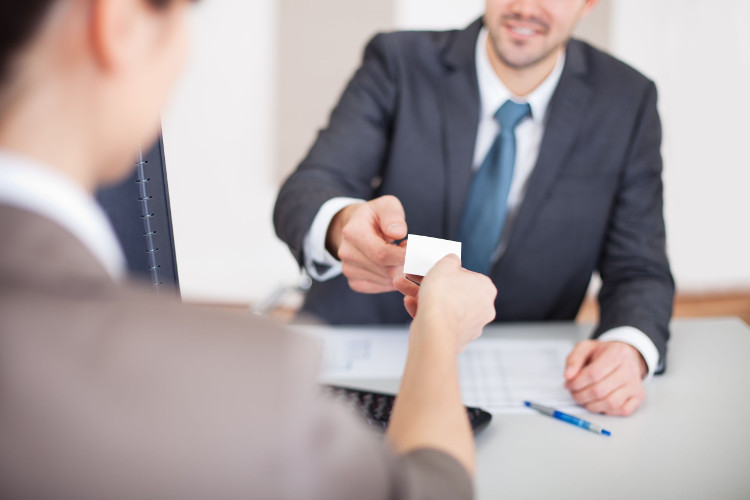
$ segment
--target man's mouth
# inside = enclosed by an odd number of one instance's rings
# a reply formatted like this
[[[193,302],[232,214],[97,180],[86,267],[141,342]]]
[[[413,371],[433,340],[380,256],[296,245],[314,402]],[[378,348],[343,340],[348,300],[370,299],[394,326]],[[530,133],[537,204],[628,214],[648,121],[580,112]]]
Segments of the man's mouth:
[[[532,28],[516,27],[510,27],[511,30],[515,33],[524,36],[532,36],[538,33],[537,30],[531,29]]]
[[[511,19],[505,18],[503,22],[504,27],[509,31],[514,38],[523,39],[528,39],[539,35],[543,35],[547,33],[549,28],[545,23],[535,19],[529,20]]]

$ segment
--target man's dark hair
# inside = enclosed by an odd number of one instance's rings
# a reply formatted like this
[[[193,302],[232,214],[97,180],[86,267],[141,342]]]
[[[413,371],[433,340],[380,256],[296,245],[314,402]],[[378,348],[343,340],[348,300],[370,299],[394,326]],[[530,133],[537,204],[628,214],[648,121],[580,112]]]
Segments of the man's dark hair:
[[[42,23],[46,14],[57,0],[0,0],[0,85],[4,83],[8,77],[12,60],[21,48],[32,39],[34,34]],[[165,7],[173,0],[146,0],[157,9]]]

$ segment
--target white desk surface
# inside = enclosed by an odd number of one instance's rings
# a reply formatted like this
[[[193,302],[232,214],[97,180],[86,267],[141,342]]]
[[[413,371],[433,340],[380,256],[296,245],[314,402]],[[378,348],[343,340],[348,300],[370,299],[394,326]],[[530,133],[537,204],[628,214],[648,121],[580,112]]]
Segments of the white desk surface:
[[[612,431],[612,438],[599,436],[543,415],[515,414],[495,415],[489,427],[477,436],[476,498],[480,500],[501,499],[674,499],[750,499],[750,332],[750,328],[737,318],[675,320],[672,324],[666,374],[656,377],[648,384],[646,400],[632,416],[623,418],[592,415],[586,417]],[[584,339],[590,334],[591,326],[568,323],[489,326],[483,336],[502,338],[557,338]],[[347,380],[347,384],[377,390],[396,391],[399,380]]]

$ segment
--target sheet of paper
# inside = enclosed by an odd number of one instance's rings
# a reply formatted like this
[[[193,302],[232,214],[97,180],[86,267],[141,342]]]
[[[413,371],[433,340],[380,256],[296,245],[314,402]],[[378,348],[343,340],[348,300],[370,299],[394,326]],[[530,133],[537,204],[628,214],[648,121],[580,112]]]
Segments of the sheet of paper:
[[[527,340],[480,338],[471,344],[459,357],[460,382],[465,405],[478,406],[492,413],[535,413],[522,406],[525,399],[569,412],[577,413],[583,410],[576,405],[563,385],[564,381],[562,376],[565,360],[573,346],[571,341],[531,339]],[[323,362],[321,378],[328,380],[399,378],[403,372],[408,346],[408,332],[406,328],[376,328],[322,327],[297,327],[298,330],[320,339],[323,352]]]
[[[403,372],[408,348],[408,331],[407,327],[391,328],[369,328],[317,326],[296,326],[296,330],[319,339],[322,347],[322,360],[321,375],[327,379],[366,378],[399,378]]]
[[[441,259],[451,253],[456,255],[461,259],[461,242],[411,234],[409,233],[407,243],[404,267],[404,273],[423,276]]]
[[[492,413],[529,412],[523,405],[523,401],[528,400],[573,413],[581,411],[563,385],[564,381],[563,374],[565,359],[573,347],[573,343],[565,340],[517,340],[481,338],[469,345],[459,357],[459,366],[461,387],[465,405],[478,406]]]

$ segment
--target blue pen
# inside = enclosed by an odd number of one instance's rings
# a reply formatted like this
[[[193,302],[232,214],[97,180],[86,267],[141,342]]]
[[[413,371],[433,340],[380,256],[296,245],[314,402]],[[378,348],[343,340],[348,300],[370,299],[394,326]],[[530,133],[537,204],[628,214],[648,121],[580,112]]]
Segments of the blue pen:
[[[527,401],[524,401],[525,406],[529,407],[551,417],[561,420],[598,434],[607,436],[611,436],[611,432],[599,426],[579,418],[559,411],[552,408]]]

